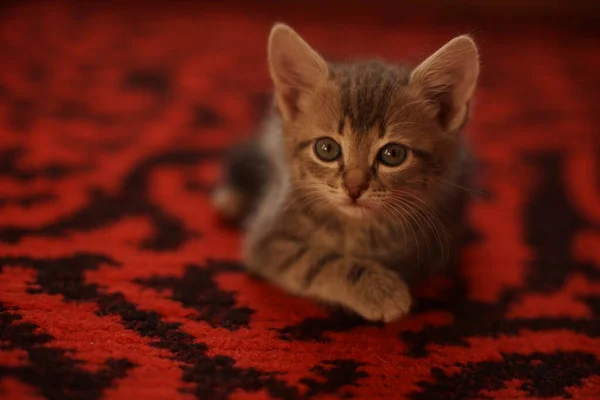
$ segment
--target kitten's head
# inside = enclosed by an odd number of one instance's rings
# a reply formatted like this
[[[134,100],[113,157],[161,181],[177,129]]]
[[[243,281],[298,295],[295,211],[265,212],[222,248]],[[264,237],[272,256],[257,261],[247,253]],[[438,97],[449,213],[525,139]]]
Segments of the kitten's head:
[[[269,60],[270,72],[275,85],[276,104],[282,118],[284,151],[294,186],[316,204],[326,204],[346,215],[361,217],[378,214],[391,216],[423,203],[431,203],[452,183],[452,171],[458,160],[461,144],[461,132],[468,118],[471,99],[475,88],[479,71],[478,53],[474,42],[468,36],[460,36],[450,41],[414,69],[375,61],[341,64],[328,63],[288,26],[279,24],[272,29],[269,41]]]

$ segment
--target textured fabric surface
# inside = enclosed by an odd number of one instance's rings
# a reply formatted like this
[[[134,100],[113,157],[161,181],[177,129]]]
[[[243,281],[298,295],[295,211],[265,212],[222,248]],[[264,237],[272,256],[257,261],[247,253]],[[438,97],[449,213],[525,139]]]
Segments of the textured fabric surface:
[[[479,25],[451,21],[449,16],[411,18],[402,14],[395,23],[359,16],[346,23],[325,19],[333,10],[287,18],[323,54],[340,56],[374,54],[418,60],[458,33],[472,32],[482,48],[482,79],[468,133],[482,162],[481,181],[489,196],[476,199],[468,213],[472,234],[457,269],[415,290],[417,301],[413,315],[387,327],[329,313],[308,301],[293,297],[244,274],[239,255],[239,233],[218,223],[207,197],[216,180],[223,149],[251,132],[269,98],[270,84],[266,69],[266,38],[276,13],[250,13],[186,1],[152,10],[135,7],[51,3],[5,2],[0,12],[0,399],[196,399],[403,398],[409,399],[500,398],[600,398],[600,91],[597,35],[541,26]]]

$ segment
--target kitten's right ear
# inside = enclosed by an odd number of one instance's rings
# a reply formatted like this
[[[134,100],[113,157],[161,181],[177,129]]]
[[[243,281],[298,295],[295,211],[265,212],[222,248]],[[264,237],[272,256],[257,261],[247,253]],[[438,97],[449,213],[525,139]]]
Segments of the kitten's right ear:
[[[470,103],[477,83],[479,72],[479,59],[477,47],[472,39],[465,35],[454,38],[415,68],[411,75],[411,86],[434,107],[439,121],[448,131],[454,131],[463,126],[468,117]]]
[[[283,118],[289,120],[294,119],[299,110],[299,101],[303,93],[309,93],[315,89],[317,85],[326,79],[328,75],[327,63],[291,28],[284,24],[277,24],[272,28],[269,40],[268,53],[270,73],[275,85],[276,101]]]

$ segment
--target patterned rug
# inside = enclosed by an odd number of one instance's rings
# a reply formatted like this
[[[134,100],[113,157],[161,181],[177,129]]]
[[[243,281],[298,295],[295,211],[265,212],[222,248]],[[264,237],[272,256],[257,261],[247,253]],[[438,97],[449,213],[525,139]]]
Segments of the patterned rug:
[[[74,3],[6,1],[0,9],[0,399],[239,399],[362,398],[451,399],[600,398],[600,54],[595,33],[540,26],[518,26],[452,19],[448,16],[391,19],[357,16],[344,22],[330,18],[331,9],[308,16],[188,2],[149,7]],[[468,133],[482,162],[481,181],[489,196],[475,198],[469,217],[472,234],[457,271],[432,280],[418,290],[414,315],[387,327],[327,312],[306,300],[294,298],[244,273],[239,256],[239,233],[219,223],[207,197],[218,176],[222,154],[230,144],[250,134],[271,94],[266,65],[266,39],[271,23],[282,16],[324,54],[342,56],[370,54],[419,60],[458,33],[471,32],[482,47],[482,79]]]

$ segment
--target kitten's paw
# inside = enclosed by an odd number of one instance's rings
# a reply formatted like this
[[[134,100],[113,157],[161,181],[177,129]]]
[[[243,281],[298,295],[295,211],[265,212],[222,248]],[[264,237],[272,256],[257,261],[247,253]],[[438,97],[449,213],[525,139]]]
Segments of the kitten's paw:
[[[211,198],[213,206],[216,208],[221,217],[228,221],[235,221],[241,218],[243,214],[244,204],[245,200],[240,192],[230,187],[226,186],[219,186],[212,194]]]
[[[379,269],[374,269],[365,272],[362,277],[362,281],[358,282],[355,288],[356,292],[356,297],[350,306],[356,312],[367,320],[389,322],[396,320],[409,313],[412,304],[412,300],[408,286],[397,275],[390,271]]]

